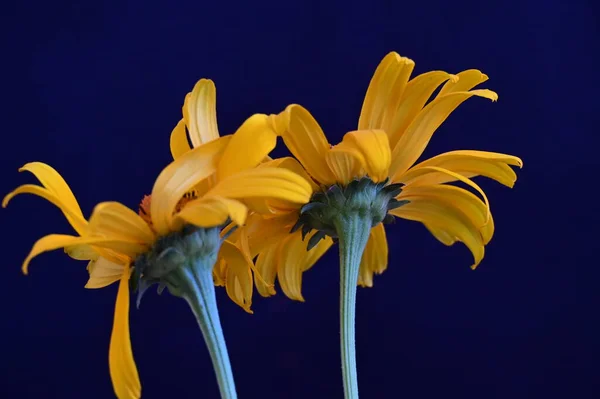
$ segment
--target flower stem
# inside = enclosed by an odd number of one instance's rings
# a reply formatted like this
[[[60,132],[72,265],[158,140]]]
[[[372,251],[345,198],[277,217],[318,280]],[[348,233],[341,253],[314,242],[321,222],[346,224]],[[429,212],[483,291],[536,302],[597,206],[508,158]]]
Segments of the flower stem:
[[[355,316],[357,283],[361,259],[369,237],[371,222],[370,218],[355,214],[354,215],[340,216],[333,221],[339,238],[340,268],[340,317],[341,339],[341,354],[344,391],[346,399],[359,399],[358,388],[355,343]]]
[[[217,379],[222,399],[237,399],[237,395],[231,366],[218,312],[212,273],[213,264],[212,260],[200,259],[187,267],[180,267],[170,278],[171,282],[177,284],[177,295],[185,299],[195,315],[211,357],[213,366]]]

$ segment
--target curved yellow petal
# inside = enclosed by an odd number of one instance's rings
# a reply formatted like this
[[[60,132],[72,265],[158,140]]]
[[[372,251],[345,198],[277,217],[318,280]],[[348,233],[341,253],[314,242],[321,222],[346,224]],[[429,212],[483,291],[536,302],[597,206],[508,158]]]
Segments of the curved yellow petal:
[[[488,205],[471,192],[459,187],[448,185],[435,185],[431,186],[409,186],[404,189],[399,198],[409,200],[413,196],[430,198],[453,207],[461,212],[469,219],[472,224],[480,230],[485,245],[490,242],[494,232],[494,224],[492,216],[489,212]],[[446,245],[453,245],[454,237],[450,236],[444,231],[428,226],[433,235]]]
[[[76,245],[88,244],[111,248],[115,248],[122,249],[123,244],[113,239],[109,239],[101,237],[80,237],[58,234],[52,234],[43,237],[36,242],[22,265],[22,270],[24,274],[28,275],[28,266],[31,260],[42,253],[58,249]]]
[[[277,274],[281,288],[285,295],[291,299],[301,301],[305,301],[301,293],[302,276],[308,256],[307,249],[307,243],[302,240],[301,232],[298,231],[291,234],[283,240],[279,246]]]
[[[311,177],[302,166],[295,158],[289,157],[281,157],[283,158],[272,159],[268,161],[264,162],[257,166],[259,168],[266,167],[270,167],[281,168],[289,170],[297,174],[305,179],[311,186],[314,192],[319,188]]]
[[[181,119],[172,131],[170,138],[170,148],[173,159],[176,159],[185,153],[191,150],[190,146],[188,142],[187,134],[185,124],[185,120]]]
[[[368,241],[361,259],[358,284],[359,286],[372,287],[373,283],[373,273],[381,274],[382,272],[386,270],[388,262],[388,245],[384,225],[381,223],[371,229]]]
[[[66,207],[70,209],[72,213],[83,219],[85,219],[77,201],[69,186],[59,173],[49,165],[39,162],[31,162],[20,168],[19,171],[27,171],[35,175],[42,185],[52,193],[64,203]]]
[[[94,260],[98,259],[99,255],[97,251],[90,245],[77,245],[65,247],[64,252],[70,257],[77,260]]]
[[[212,80],[206,79],[200,79],[196,84],[191,92],[186,96],[183,109],[183,115],[189,131],[190,139],[194,148],[219,138],[219,134],[216,117],[216,89]]]
[[[248,237],[250,257],[253,258],[268,247],[287,236],[294,225],[297,221],[299,216],[298,212],[290,213],[292,212],[271,218],[266,218],[259,214],[255,213],[249,216],[246,225],[246,232]]]
[[[449,235],[464,243],[472,253],[474,261],[471,267],[472,269],[476,268],[483,258],[485,253],[484,244],[479,229],[471,223],[469,219],[461,212],[445,203],[428,197],[410,196],[410,202],[400,207],[390,211],[390,213],[401,218],[421,222],[428,226],[432,226],[436,228],[444,231]]]
[[[277,271],[277,263],[278,255],[280,250],[279,243],[274,243],[259,253],[255,265],[263,280],[257,279],[255,281],[255,285],[260,295],[264,297],[268,297],[276,294],[275,288],[274,288]]]
[[[365,159],[361,152],[353,146],[342,142],[329,150],[326,155],[325,160],[334,177],[333,181],[327,183],[327,185],[338,183],[344,185],[356,178],[364,176]]]
[[[343,138],[343,142],[353,146],[361,153],[364,160],[364,169],[374,182],[379,182],[388,178],[389,167],[391,163],[391,151],[387,134],[382,130],[360,130],[347,133]]]
[[[78,234],[84,234],[87,230],[87,221],[81,216],[80,216],[70,208],[59,198],[54,194],[45,188],[35,185],[27,184],[18,187],[4,197],[2,204],[3,208],[7,206],[10,201],[17,195],[25,193],[32,194],[43,198],[50,202],[61,210],[71,225]]]
[[[114,391],[118,399],[137,399],[141,397],[141,385],[136,365],[133,356],[130,338],[129,323],[129,279],[130,271],[129,267],[125,267],[122,272],[116,300],[113,326],[110,343],[109,352],[109,369]]]
[[[289,105],[277,118],[286,118],[287,128],[282,135],[285,144],[290,151],[302,164],[308,173],[317,181],[322,184],[330,184],[335,182],[335,177],[329,169],[325,160],[325,158],[330,146],[319,124],[308,110],[297,104]]]
[[[275,148],[277,137],[276,133],[271,127],[268,121],[268,117],[263,114],[256,114],[248,118],[232,136],[230,141],[222,156],[218,166],[217,172],[218,180],[223,179],[236,173],[254,167],[263,161],[268,154]]]
[[[304,179],[300,176],[288,170],[280,168],[269,168],[265,167],[246,170],[230,176],[222,180],[205,195],[209,197],[217,196],[242,200],[248,198],[264,198],[277,199],[302,204],[309,202],[312,192],[311,185]]]
[[[88,232],[94,236],[100,236],[126,242],[135,242],[150,245],[154,242],[155,236],[147,223],[135,212],[119,202],[104,202],[99,204],[95,207],[90,219],[88,227]]]
[[[125,268],[129,268],[129,265],[116,263],[109,260],[103,257],[98,257],[97,260],[91,260],[88,265],[89,279],[84,288],[92,289],[103,288],[121,279]]]
[[[471,177],[479,175],[493,179],[506,186],[513,187],[517,177],[515,171],[508,165],[522,167],[523,163],[520,158],[506,154],[482,151],[466,150],[461,150],[444,153],[424,161],[416,165],[401,176],[398,181],[412,185],[428,185],[456,181],[451,175],[440,173],[431,173],[417,177],[413,174],[418,173],[419,168],[427,166],[434,166],[443,168],[454,172],[466,177]]]
[[[253,313],[250,309],[252,302],[253,280],[250,266],[252,262],[239,247],[228,241],[224,241],[220,250],[219,257],[226,262],[226,292],[231,299],[248,313]]]
[[[389,136],[392,150],[404,134],[406,129],[420,112],[433,93],[439,85],[448,80],[455,81],[459,78],[444,71],[432,71],[417,76],[408,82],[398,105],[393,114],[391,122],[385,129]]]
[[[455,242],[456,244],[456,238],[451,234],[440,228],[428,225],[429,224],[424,223],[425,226],[430,233],[437,239],[442,243],[447,246],[452,246]]]
[[[456,76],[459,78],[457,79],[446,82],[438,94],[440,96],[454,92],[463,91],[468,91],[480,84],[488,80],[488,76],[480,71],[475,69],[471,69],[460,72]]]
[[[410,76],[415,66],[414,62],[406,57],[401,57],[397,52],[390,52],[382,60],[376,70],[371,80],[365,96],[359,119],[358,126],[358,130],[377,129],[387,129],[397,109]]]
[[[327,251],[333,244],[333,240],[328,236],[324,238],[308,252],[307,256],[304,262],[303,261],[302,271],[306,271],[312,267]],[[318,232],[314,231],[305,238],[304,242],[307,246],[308,241],[313,235]]]
[[[467,92],[455,92],[442,96],[438,97],[426,106],[413,121],[398,141],[392,152],[392,164],[390,168],[390,174],[393,176],[398,176],[404,173],[420,157],[436,129],[441,125],[450,114],[455,109],[464,101],[473,96],[477,96],[489,99],[493,101],[497,101],[497,94],[489,90],[474,90]]]
[[[235,200],[218,196],[206,197],[191,201],[185,205],[183,209],[175,215],[176,221],[173,226],[175,229],[185,222],[201,227],[207,228],[222,225],[229,217],[236,224],[240,226],[244,224],[247,216],[247,208],[242,202]]]
[[[198,147],[182,155],[171,163],[161,172],[154,185],[151,196],[151,214],[153,227],[159,235],[163,235],[169,232],[172,216],[177,204],[184,195],[201,181],[212,175],[216,170],[219,160],[229,141],[231,136],[225,136]]]

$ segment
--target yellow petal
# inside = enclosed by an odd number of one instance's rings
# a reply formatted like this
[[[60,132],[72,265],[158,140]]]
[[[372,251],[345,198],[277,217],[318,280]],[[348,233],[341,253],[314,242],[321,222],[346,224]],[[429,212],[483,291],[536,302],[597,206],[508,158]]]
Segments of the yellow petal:
[[[484,245],[479,229],[471,223],[469,219],[461,212],[439,200],[425,197],[411,196],[409,203],[390,211],[391,214],[405,219],[417,221],[444,231],[449,235],[464,243],[470,250],[474,258],[474,262],[471,268],[475,268],[482,260],[485,252]]]
[[[480,84],[488,80],[488,76],[480,71],[475,69],[469,69],[461,72],[457,74],[458,79],[446,82],[438,94],[438,97],[447,94],[454,92],[463,91],[468,91]]]
[[[297,174],[305,179],[311,186],[314,192],[318,189],[317,185],[306,171],[302,166],[295,158],[289,157],[284,157],[282,158],[272,159],[268,161],[264,162],[257,166],[258,168],[266,167],[270,167],[281,168],[289,170]]]
[[[253,258],[272,244],[285,238],[289,233],[291,229],[298,220],[298,212],[283,214],[281,216],[270,218],[266,218],[259,214],[253,213],[248,219],[246,225],[246,232],[248,236],[250,257]]]
[[[219,160],[229,141],[231,136],[225,136],[194,149],[184,154],[167,166],[161,173],[155,183],[152,191],[151,214],[153,226],[159,235],[163,235],[169,232],[173,213],[177,204],[184,195],[201,181],[215,173]]]
[[[188,140],[185,125],[185,120],[181,119],[172,131],[170,138],[170,148],[173,159],[177,159],[178,157],[191,150]]]
[[[456,238],[451,235],[453,234],[448,233],[444,230],[440,228],[428,225],[429,224],[424,223],[425,226],[432,235],[442,243],[447,246],[452,246],[455,242],[456,244]]]
[[[390,140],[390,147],[393,149],[405,132],[406,129],[420,112],[437,87],[445,81],[450,80],[455,81],[459,78],[442,71],[432,71],[420,75],[409,81],[403,93],[402,97],[390,124],[385,129],[389,136]]]
[[[330,146],[321,128],[316,120],[306,109],[299,105],[294,104],[289,106],[277,117],[286,119],[288,125],[286,130],[282,135],[285,144],[290,151],[302,164],[308,173],[317,181],[322,184],[331,184],[335,182],[335,177],[328,168],[325,158]]]
[[[283,200],[295,203],[302,204],[309,202],[312,192],[311,185],[304,179],[300,176],[288,170],[279,168],[267,168],[265,167],[246,170],[228,177],[222,180],[211,190],[206,195],[206,197],[221,196],[221,197],[237,199],[256,198],[266,198]]]
[[[268,154],[275,148],[277,137],[276,133],[271,127],[267,116],[262,114],[255,114],[246,120],[232,136],[229,144],[225,150],[218,166],[217,175],[219,181],[238,172],[254,167],[263,161]]]
[[[401,56],[395,52],[391,52],[385,56],[377,68],[370,82],[363,104],[358,125],[358,130],[377,129],[387,130],[391,121],[396,111],[409,78],[415,65],[413,61],[407,58]]]
[[[278,263],[278,268],[277,273],[279,282],[283,292],[291,299],[301,301],[305,301],[301,293],[302,277],[303,270],[306,268],[306,262],[308,257],[307,248],[307,242],[302,241],[301,231],[290,234],[286,239],[284,239],[279,246]]]
[[[226,262],[226,290],[229,297],[237,304],[249,313],[253,313],[250,309],[252,301],[253,281],[250,265],[252,262],[244,253],[241,249],[229,241],[224,241],[220,250],[219,257]]]
[[[386,235],[384,227],[382,223],[381,223],[371,229],[370,235],[362,257],[359,272],[359,278],[358,285],[368,287],[372,287],[373,283],[372,277],[374,273],[380,274],[386,270],[388,262],[388,247]]]
[[[78,260],[96,260],[99,255],[95,249],[90,245],[76,245],[74,246],[65,247],[65,253],[72,258]]]
[[[184,118],[188,128],[192,144],[194,148],[219,138],[219,134],[216,117],[216,89],[212,80],[206,79],[201,79],[196,84],[192,91],[186,97],[183,109]]]
[[[67,184],[57,171],[52,168],[48,165],[38,162],[33,162],[23,166],[19,171],[28,171],[34,174],[44,187],[30,184],[22,185],[4,197],[1,207],[6,207],[11,199],[18,194],[27,193],[42,197],[56,206],[62,211],[69,222],[72,226],[79,234],[84,234],[87,223],[75,198],[72,192]]]
[[[333,240],[327,236],[324,238],[308,252],[306,259],[303,263],[302,271],[306,271],[312,267],[327,251],[333,244]],[[306,236],[308,237],[303,242],[307,244],[309,239],[318,232],[315,231],[310,234]]]
[[[410,200],[412,196],[431,198],[452,207],[461,212],[469,219],[473,226],[477,227],[481,232],[484,244],[487,244],[492,238],[494,231],[494,223],[487,204],[470,192],[462,188],[448,185],[435,185],[431,186],[419,186],[415,187],[411,186],[406,187],[398,198]],[[446,245],[451,245],[455,240],[444,231],[440,232],[437,228],[430,229],[433,235]]]
[[[247,209],[245,205],[239,201],[218,196],[206,197],[191,201],[185,205],[183,209],[176,215],[175,219],[180,221],[173,224],[175,230],[185,222],[201,227],[207,228],[222,225],[230,217],[235,224],[239,226],[244,225],[247,214]]]
[[[264,297],[268,297],[277,294],[274,287],[277,270],[277,262],[279,251],[280,251],[278,241],[265,249],[258,255],[255,266],[262,277],[263,281],[256,279],[255,282],[256,287],[260,295]]]
[[[434,166],[443,168],[454,172],[466,177],[470,177],[481,175],[492,179],[509,187],[513,187],[517,177],[516,174],[509,165],[521,167],[523,164],[520,158],[505,154],[491,152],[468,150],[461,150],[444,153],[424,161],[416,165],[400,177],[398,181],[406,184],[415,185],[428,185],[456,181],[453,177],[447,174],[441,173],[429,173],[415,178],[415,173],[419,174],[418,169],[425,166]]]
[[[129,265],[116,263],[100,256],[97,260],[91,260],[88,266],[89,279],[84,288],[92,289],[103,288],[121,279],[125,268],[129,269]]]
[[[91,235],[112,238],[119,241],[139,243],[150,245],[154,242],[155,238],[154,234],[148,225],[137,213],[120,203],[116,202],[104,202],[99,204],[95,207],[89,222],[88,230]]]
[[[364,156],[353,146],[342,142],[329,150],[326,155],[325,160],[334,177],[333,181],[326,184],[330,184],[338,183],[344,185],[356,178],[364,176],[366,172],[364,171],[365,161]]]
[[[364,161],[364,169],[374,182],[379,182],[388,178],[388,172],[391,161],[391,150],[389,144],[388,137],[384,131],[380,130],[360,130],[346,133],[342,141],[353,146],[362,154]]]
[[[454,109],[455,109],[464,101],[473,96],[477,96],[489,99],[493,101],[497,101],[497,94],[489,90],[475,90],[467,92],[454,92],[437,98],[425,107],[413,121],[402,136],[394,148],[392,154],[392,164],[390,168],[390,174],[393,176],[399,176],[405,172],[420,157],[436,129],[441,125]]]
[[[432,166],[420,166],[422,167],[412,169],[415,176],[426,176],[427,174],[434,173],[444,174],[449,176],[453,178],[466,184],[477,191],[482,197],[485,203],[487,211],[487,218],[489,221],[490,213],[489,201],[485,193],[480,186],[468,178],[461,175],[453,172],[446,169],[441,168]],[[405,186],[403,190],[405,193],[410,186]]]
[[[130,338],[129,323],[129,276],[130,272],[129,267],[124,267],[119,285],[115,308],[114,320],[109,350],[109,369],[114,391],[118,399],[137,399],[141,397],[141,385],[138,373],[133,356]]]

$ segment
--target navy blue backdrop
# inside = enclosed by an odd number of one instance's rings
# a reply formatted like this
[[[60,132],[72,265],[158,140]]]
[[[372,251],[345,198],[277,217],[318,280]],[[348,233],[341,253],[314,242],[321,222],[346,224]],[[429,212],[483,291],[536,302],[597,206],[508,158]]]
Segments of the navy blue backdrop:
[[[134,209],[169,159],[169,133],[180,117],[183,98],[201,76],[216,81],[218,120],[222,134],[229,134],[254,112],[275,113],[294,101],[307,107],[321,123],[333,143],[355,127],[368,81],[382,57],[393,50],[416,61],[416,73],[437,69],[455,72],[476,67],[491,76],[485,86],[500,93],[498,103],[473,98],[461,106],[436,133],[425,156],[455,149],[477,149],[510,153],[522,157],[525,165],[513,190],[482,180],[491,202],[498,229],[477,272],[470,271],[471,256],[463,246],[444,247],[419,224],[403,221],[389,227],[390,269],[375,280],[375,287],[358,292],[357,345],[361,394],[363,398],[598,398],[598,299],[595,291],[600,273],[593,268],[599,219],[597,201],[585,193],[598,177],[598,8],[592,0],[375,2],[329,1],[216,2],[98,1],[20,1],[2,4],[2,154],[0,162],[0,191],[4,194],[32,178],[16,171],[24,163],[37,160],[54,165],[70,184],[87,216],[99,201],[118,200]],[[116,286],[101,290],[85,290],[86,268],[58,251],[35,259],[28,277],[21,275],[20,265],[35,240],[48,233],[72,233],[61,213],[40,198],[21,196],[0,213],[2,242],[0,398],[112,398],[107,362]],[[241,398],[342,398],[338,345],[338,258],[334,249],[304,276],[305,303],[291,302],[280,293],[269,300],[255,296],[254,315],[246,314],[217,289],[222,320]],[[131,315],[132,340],[146,398],[218,398],[218,391],[208,355],[190,310],[182,300],[152,292]]]

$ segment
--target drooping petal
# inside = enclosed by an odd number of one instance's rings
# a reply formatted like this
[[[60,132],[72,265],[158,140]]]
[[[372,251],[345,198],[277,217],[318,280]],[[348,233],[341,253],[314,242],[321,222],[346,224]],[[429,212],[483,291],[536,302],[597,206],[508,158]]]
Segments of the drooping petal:
[[[314,192],[318,189],[317,185],[306,171],[302,166],[295,158],[289,157],[282,157],[264,162],[257,166],[258,168],[267,167],[283,168],[291,171],[297,174],[302,177],[310,184]]]
[[[219,134],[216,117],[216,89],[212,80],[206,79],[200,79],[196,84],[192,91],[186,97],[183,109],[183,114],[188,128],[191,141],[194,148],[219,138]]]
[[[377,129],[387,130],[391,121],[397,109],[411,73],[415,65],[413,61],[407,58],[401,56],[395,52],[391,52],[382,59],[371,80],[365,96],[359,120],[358,127],[359,130]]]
[[[293,300],[304,301],[301,291],[302,279],[302,274],[306,266],[306,261],[308,256],[307,249],[307,243],[302,240],[301,231],[296,232],[291,234],[279,244],[278,264],[277,275],[281,287],[286,296]]]
[[[88,231],[92,236],[100,236],[110,238],[121,241],[138,243],[150,245],[154,242],[155,238],[154,234],[148,225],[137,213],[120,203],[116,202],[104,202],[99,204],[95,207],[89,222]]]
[[[453,80],[446,82],[438,94],[438,96],[442,96],[453,92],[464,91],[468,91],[480,84],[488,80],[488,76],[480,71],[475,69],[469,69],[461,72],[457,74],[458,79]]]
[[[230,176],[222,180],[212,189],[206,195],[206,197],[218,196],[242,200],[248,198],[264,198],[277,199],[302,204],[309,202],[312,192],[311,184],[298,175],[286,169],[280,168],[269,168],[265,167],[246,170]]]
[[[384,225],[381,223],[371,229],[370,235],[362,257],[359,272],[359,278],[358,285],[368,287],[372,287],[373,283],[372,277],[374,273],[381,274],[387,268],[388,260],[388,245]]]
[[[275,148],[277,137],[276,133],[272,128],[266,115],[262,114],[256,114],[248,118],[232,136],[230,141],[222,156],[218,166],[217,175],[219,181],[238,172],[254,167],[263,161],[268,154]]]
[[[428,225],[429,224],[424,223],[425,226],[430,233],[437,239],[442,243],[447,246],[452,246],[455,242],[456,244],[456,238],[451,235],[453,234],[448,233],[444,230],[440,228]]]
[[[277,265],[278,255],[280,250],[279,243],[275,243],[269,246],[258,255],[255,266],[262,277],[263,281],[259,279],[255,279],[255,284],[260,296],[267,297],[277,294],[274,287],[277,270]]]
[[[170,148],[173,159],[176,159],[185,153],[191,150],[190,146],[188,142],[187,134],[185,126],[185,120],[181,119],[172,131],[170,138]]]
[[[72,258],[78,260],[96,260],[99,256],[98,252],[90,245],[76,245],[74,246],[65,247],[65,253]]]
[[[129,279],[130,271],[129,267],[125,267],[122,273],[116,301],[114,319],[109,350],[109,369],[111,378],[116,396],[120,399],[139,399],[141,396],[141,385],[136,365],[133,356],[130,338],[129,321]]]
[[[434,185],[432,186],[409,186],[405,188],[399,198],[409,200],[413,196],[424,197],[441,202],[461,212],[469,219],[473,226],[477,227],[481,232],[484,244],[488,244],[494,234],[494,223],[486,203],[470,192],[462,188],[449,185]],[[448,246],[453,239],[452,235],[449,237],[443,232],[438,231],[439,229],[434,228],[430,230],[434,236]]]
[[[328,168],[325,158],[330,146],[319,124],[308,110],[297,104],[294,104],[287,107],[277,118],[286,120],[287,128],[282,135],[285,144],[290,151],[302,164],[308,173],[317,181],[322,184],[331,184],[335,182],[335,177]]]
[[[125,268],[129,268],[129,265],[116,263],[109,260],[103,257],[100,257],[96,260],[92,260],[88,265],[89,279],[84,288],[92,289],[103,288],[121,279]]]
[[[22,270],[24,274],[28,274],[28,265],[32,259],[42,253],[58,249],[76,245],[89,244],[113,249],[124,252],[127,252],[127,245],[121,242],[101,237],[80,237],[58,234],[52,234],[43,237],[36,242],[22,265]]]
[[[177,204],[186,192],[190,190],[201,181],[215,173],[219,160],[229,141],[231,136],[224,136],[185,153],[166,167],[157,178],[152,191],[151,214],[153,226],[157,233],[161,235],[168,233],[173,213]]]
[[[364,160],[364,169],[374,182],[379,182],[385,180],[388,176],[389,167],[391,163],[391,151],[387,134],[382,130],[360,130],[347,133],[343,138],[343,142],[354,147],[361,153]]]
[[[389,136],[391,149],[395,147],[407,128],[423,108],[428,100],[439,85],[448,80],[455,81],[459,78],[442,71],[432,71],[420,75],[409,81],[404,91],[399,104],[388,127],[385,129]]]
[[[326,236],[316,245],[309,251],[302,267],[302,271],[306,271],[312,267],[327,251],[333,244],[333,240],[328,236]],[[308,235],[304,241],[305,244],[307,244],[309,239],[318,232],[315,231]]]
[[[176,230],[185,222],[194,225],[207,228],[222,225],[229,217],[236,224],[240,226],[244,224],[247,216],[247,208],[242,202],[235,200],[218,196],[206,197],[188,202],[181,211],[176,214],[172,228]]]
[[[253,313],[250,309],[252,301],[253,281],[251,270],[251,265],[252,261],[248,258],[240,248],[228,241],[224,241],[218,256],[226,262],[226,289],[228,296],[248,313]]]
[[[522,167],[523,163],[520,158],[506,154],[482,151],[466,150],[461,150],[444,153],[424,161],[416,165],[400,177],[398,181],[412,185],[428,185],[456,181],[453,177],[447,174],[441,173],[430,173],[416,177],[421,167],[434,166],[443,168],[459,174],[466,177],[471,177],[481,175],[493,179],[506,186],[513,187],[517,177],[516,174],[508,165]]]
[[[390,169],[390,176],[397,177],[404,173],[420,157],[436,129],[441,125],[454,109],[455,109],[464,101],[473,96],[477,96],[489,99],[493,101],[497,101],[497,94],[489,90],[475,90],[467,92],[454,92],[443,96],[439,96],[425,107],[410,124],[393,149],[392,154],[392,163]]]
[[[353,179],[364,175],[365,159],[361,152],[354,147],[342,142],[329,150],[326,155],[325,160],[333,175],[334,180],[326,184],[330,185],[335,183],[346,184],[353,180]]]
[[[87,222],[84,218],[80,216],[70,208],[54,194],[45,188],[35,185],[27,184],[18,187],[10,193],[5,196],[2,203],[3,208],[7,206],[11,199],[17,195],[25,193],[32,194],[43,198],[50,202],[61,210],[71,225],[78,234],[84,234],[87,230]]]
[[[433,166],[423,166],[418,169],[414,168],[410,170],[413,171],[415,177],[424,176],[429,174],[436,173],[440,174],[447,175],[456,180],[466,184],[470,187],[476,190],[482,197],[484,201],[486,207],[487,213],[487,219],[489,219],[490,214],[490,210],[489,201],[485,193],[482,188],[470,179],[454,172],[441,168]],[[411,186],[408,185],[404,187],[403,191],[406,192]]]
[[[449,235],[464,243],[470,250],[474,258],[474,262],[471,268],[475,268],[482,260],[485,252],[483,240],[478,227],[474,226],[466,216],[458,210],[436,199],[425,197],[400,195],[404,199],[409,199],[410,202],[398,208],[391,210],[390,213],[401,218],[422,222],[428,226],[432,226],[444,231]]]
[[[272,244],[285,238],[289,233],[292,227],[298,219],[298,213],[292,213],[290,212],[276,217],[266,218],[262,215],[255,213],[249,216],[246,225],[246,232],[248,237],[250,257],[253,258]]]

